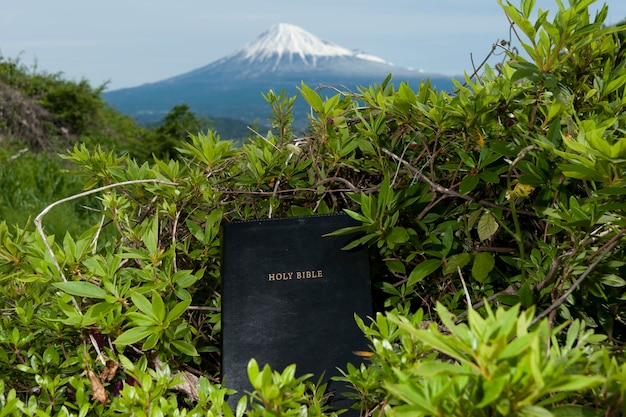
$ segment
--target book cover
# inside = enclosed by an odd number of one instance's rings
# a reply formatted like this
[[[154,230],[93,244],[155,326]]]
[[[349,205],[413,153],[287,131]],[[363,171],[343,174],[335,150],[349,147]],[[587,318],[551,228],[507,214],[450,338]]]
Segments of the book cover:
[[[323,236],[338,229],[359,224],[346,215],[295,217],[228,223],[223,226],[222,301],[222,376],[225,386],[239,391],[228,400],[233,406],[243,394],[252,389],[247,377],[247,364],[252,357],[262,367],[267,364],[280,373],[287,366],[295,362],[298,376],[309,373],[314,374],[313,381],[323,375],[330,391],[336,392],[331,404],[334,409],[349,408],[350,402],[340,394],[350,390],[342,383],[330,380],[332,376],[340,375],[336,368],[345,369],[348,362],[357,366],[362,361],[353,352],[367,348],[367,340],[354,321],[354,313],[365,319],[372,314],[369,260],[366,247],[347,251],[341,249],[354,239],[355,235]]]

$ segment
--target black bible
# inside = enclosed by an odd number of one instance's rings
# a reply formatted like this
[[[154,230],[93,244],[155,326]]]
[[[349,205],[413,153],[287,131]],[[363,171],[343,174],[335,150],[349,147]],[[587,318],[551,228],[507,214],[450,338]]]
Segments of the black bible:
[[[247,364],[253,357],[261,368],[267,364],[280,373],[287,365],[296,364],[297,375],[312,373],[314,382],[323,375],[329,391],[335,392],[330,404],[333,409],[348,409],[352,403],[342,394],[350,390],[344,383],[330,379],[340,374],[338,367],[345,370],[348,362],[357,366],[362,361],[354,352],[366,349],[367,341],[354,320],[355,313],[363,319],[372,314],[369,260],[366,248],[342,250],[356,235],[324,236],[334,231],[359,224],[348,216],[342,215],[293,217],[228,223],[223,226],[222,299],[222,375],[224,386],[238,391],[227,400],[233,407],[241,396],[252,389],[247,376]]]

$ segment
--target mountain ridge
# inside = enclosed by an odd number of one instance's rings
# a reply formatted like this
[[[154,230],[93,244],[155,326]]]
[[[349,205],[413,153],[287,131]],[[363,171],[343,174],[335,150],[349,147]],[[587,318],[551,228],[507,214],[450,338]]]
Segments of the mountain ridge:
[[[289,96],[297,94],[297,88],[302,82],[313,87],[320,85],[341,85],[353,91],[358,87],[381,83],[391,73],[395,84],[403,80],[416,88],[418,83],[428,78],[438,88],[452,88],[452,77],[396,66],[382,58],[356,50],[352,50],[321,39],[297,26],[278,22],[243,47],[224,57],[196,69],[159,81],[102,93],[103,97],[121,112],[131,115],[140,121],[154,120],[168,112],[175,105],[188,104],[193,112],[208,116],[231,117],[241,120],[266,120],[270,110],[261,95],[271,89],[278,91],[285,89]],[[308,110],[302,99],[294,109],[294,118],[302,124]]]

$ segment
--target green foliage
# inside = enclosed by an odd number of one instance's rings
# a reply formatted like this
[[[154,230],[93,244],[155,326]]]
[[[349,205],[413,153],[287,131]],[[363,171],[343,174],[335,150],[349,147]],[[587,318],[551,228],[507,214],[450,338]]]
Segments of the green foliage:
[[[17,59],[5,59],[0,55],[0,137],[0,147],[22,149],[25,145],[35,151],[63,151],[78,142],[120,152],[126,152],[135,159],[146,160],[154,155],[164,158],[177,155],[175,147],[188,139],[188,132],[196,133],[210,125],[211,121],[198,118],[187,105],[175,106],[159,126],[148,128],[137,125],[134,120],[121,114],[106,103],[101,96],[106,84],[93,89],[85,79],[77,82],[65,80],[60,73],[51,74],[26,67]]]
[[[103,107],[103,102],[100,96],[103,87],[94,90],[85,79],[77,83],[71,82],[63,82],[59,81],[57,86],[45,92],[41,98],[41,102],[43,106],[56,115],[59,123],[68,127],[71,132],[79,134],[95,127],[97,113],[99,109]]]
[[[80,136],[103,127],[100,123],[102,119],[101,112],[107,107],[100,95],[105,86],[94,88],[85,80],[77,82],[65,80],[60,73],[52,74],[43,72],[31,71],[17,60],[3,59],[0,55],[0,85],[20,93],[22,101],[32,101],[34,105],[40,106],[42,110],[41,116],[50,117],[50,124],[42,134],[61,137]],[[11,113],[17,109],[8,109],[7,116],[12,117]],[[22,113],[15,116],[22,118],[27,117]],[[0,106],[6,100],[0,100]]]
[[[624,153],[626,68],[618,27],[605,28],[606,8],[591,18],[586,0],[560,4],[554,17],[541,11],[533,22],[534,2],[523,0],[519,8],[502,4],[520,39],[525,56],[508,51],[505,62],[457,85],[454,92],[437,91],[426,81],[414,89],[406,83],[396,87],[387,80],[352,93],[336,90],[328,97],[303,84],[298,91],[312,109],[307,133],[296,137],[291,112],[295,98],[269,91],[265,96],[272,110],[271,129],[240,146],[215,134],[188,130],[195,118],[185,107],[175,108],[159,132],[172,138],[163,154],[177,158],[159,157],[150,144],[156,138],[105,111],[100,114],[134,137],[135,155],[122,155],[107,147],[78,144],[63,157],[76,168],[71,180],[83,179],[87,195],[66,200],[62,207],[85,203],[97,210],[98,218],[52,234],[51,212],[40,231],[0,223],[0,362],[2,415],[327,415],[325,387],[295,373],[293,365],[280,372],[250,362],[249,376],[254,388],[233,410],[223,401],[230,391],[219,383],[221,223],[235,220],[344,212],[358,221],[358,226],[333,233],[361,232],[361,236],[347,247],[369,246],[375,295],[376,317],[355,319],[371,343],[370,362],[359,367],[347,365],[342,378],[352,383],[357,406],[369,415],[534,415],[625,415],[626,371],[623,350],[626,341],[625,254]],[[92,145],[109,132],[91,133],[85,142]],[[24,89],[21,77],[13,77],[14,87]]]
[[[545,319],[533,326],[533,309],[521,311],[518,305],[508,310],[501,308],[494,311],[487,307],[484,316],[470,308],[467,323],[456,324],[457,319],[440,303],[436,308],[443,327],[423,320],[423,311],[408,315],[403,311],[394,310],[384,315],[379,313],[369,326],[359,321],[360,326],[371,342],[373,349],[371,364],[358,369],[349,365],[344,378],[354,384],[362,411],[378,413],[377,408],[384,406],[384,414],[395,416],[532,416],[599,415],[598,411],[619,415],[622,410],[623,387],[617,388],[623,381],[623,367],[607,360],[610,354],[602,344],[606,337],[586,328],[584,322],[576,321],[565,327],[551,328]]]
[[[272,370],[269,365],[265,365],[261,371],[253,358],[248,365],[248,377],[254,389],[250,394],[250,407],[246,412],[246,416],[301,416],[305,410],[307,415],[316,416],[337,415],[333,412],[329,411],[326,405],[327,397],[325,393],[326,384],[314,384],[308,381],[311,375],[296,376],[296,365],[290,365],[281,373]],[[243,396],[237,406],[237,410],[245,410],[249,397]]]
[[[154,139],[156,142],[147,144],[153,155],[161,159],[167,159],[177,157],[176,147],[187,141],[190,134],[195,134],[202,131],[207,122],[202,123],[190,109],[188,105],[184,104],[175,106],[164,118],[160,126],[156,127]]]
[[[67,164],[58,158],[45,154],[35,154],[25,149],[15,152],[0,152],[0,219],[11,225],[18,225],[23,228],[32,229],[32,219],[49,204],[57,199],[80,192],[84,184],[83,179],[67,174]],[[62,238],[68,232],[75,234],[80,233],[94,223],[98,218],[95,212],[87,210],[83,207],[96,207],[97,203],[96,199],[86,199],[51,211],[46,226],[48,233]]]

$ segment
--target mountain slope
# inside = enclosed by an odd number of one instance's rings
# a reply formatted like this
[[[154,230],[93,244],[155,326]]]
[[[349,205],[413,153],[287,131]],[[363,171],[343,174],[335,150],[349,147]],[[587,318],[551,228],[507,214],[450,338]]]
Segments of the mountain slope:
[[[448,89],[453,86],[449,77],[426,74],[420,71],[397,67],[381,58],[348,49],[320,39],[297,26],[282,23],[274,26],[240,50],[205,66],[180,75],[157,82],[103,93],[103,97],[119,110],[140,120],[153,121],[163,116],[175,105],[186,103],[196,113],[210,116],[229,117],[249,121],[257,120],[265,121],[270,111],[261,94],[271,89],[281,91],[284,87],[289,95],[295,95],[302,80],[313,89],[320,85],[341,85],[353,90],[357,87],[382,83],[391,72],[394,82],[407,81],[415,88],[422,79],[430,78],[434,85],[441,89]],[[304,121],[307,110],[305,100],[299,99],[294,111],[296,120]]]

